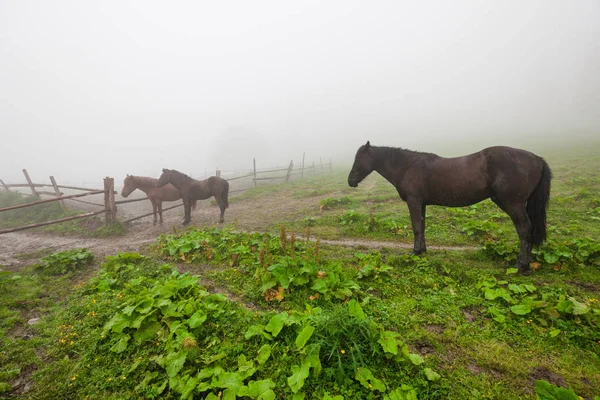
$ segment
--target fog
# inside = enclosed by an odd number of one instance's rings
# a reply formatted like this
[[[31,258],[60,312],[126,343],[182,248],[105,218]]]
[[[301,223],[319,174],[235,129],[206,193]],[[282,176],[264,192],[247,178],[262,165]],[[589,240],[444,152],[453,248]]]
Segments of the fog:
[[[0,178],[7,182],[24,182],[21,169],[26,167],[36,182],[53,175],[61,182],[97,181],[111,175],[119,185],[126,174],[158,176],[162,167],[177,169],[197,177],[215,169],[251,168],[253,157],[260,168],[300,162],[304,151],[309,162],[332,158],[335,166],[350,163],[359,145],[369,140],[372,144],[405,147],[449,156],[497,144],[520,146],[536,150],[545,145],[600,137],[600,1],[404,1],[359,2],[355,1],[230,1],[214,2],[100,1],[0,1]]]

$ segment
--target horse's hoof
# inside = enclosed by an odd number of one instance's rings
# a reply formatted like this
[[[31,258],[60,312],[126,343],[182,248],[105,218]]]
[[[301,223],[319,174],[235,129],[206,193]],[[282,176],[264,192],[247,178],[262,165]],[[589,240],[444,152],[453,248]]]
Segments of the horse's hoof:
[[[531,268],[527,267],[523,267],[522,269],[521,266],[518,270],[519,274],[523,276],[531,275],[532,273],[532,272]]]
[[[224,223],[224,219],[220,219],[219,222],[220,223]]]

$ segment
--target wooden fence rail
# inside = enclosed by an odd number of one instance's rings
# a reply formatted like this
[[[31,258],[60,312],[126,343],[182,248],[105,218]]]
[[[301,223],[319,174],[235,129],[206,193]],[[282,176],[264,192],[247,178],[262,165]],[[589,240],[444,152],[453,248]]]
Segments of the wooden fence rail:
[[[64,212],[64,200],[70,200],[102,207],[102,210],[87,213],[34,224],[0,230],[0,234],[13,232],[55,224],[78,219],[85,218],[101,214],[105,214],[105,220],[107,225],[113,224],[116,220],[116,204],[114,198],[115,193],[114,188],[114,179],[109,177],[104,178],[104,189],[93,189],[64,185],[57,185],[56,181],[53,176],[50,176],[51,184],[37,184],[32,182],[27,171],[23,168],[23,172],[28,182],[27,184],[5,184],[4,181],[0,181],[5,190],[9,192],[11,187],[29,187],[33,196],[39,199],[41,194],[53,196],[53,198],[33,201],[33,202],[0,208],[0,212],[9,211],[35,206],[52,202],[58,201]],[[98,194],[104,194],[104,204],[95,203],[79,199],[81,198]],[[86,192],[70,195],[63,195],[59,188],[78,190],[83,190]],[[55,192],[37,191],[35,187],[51,187]]]

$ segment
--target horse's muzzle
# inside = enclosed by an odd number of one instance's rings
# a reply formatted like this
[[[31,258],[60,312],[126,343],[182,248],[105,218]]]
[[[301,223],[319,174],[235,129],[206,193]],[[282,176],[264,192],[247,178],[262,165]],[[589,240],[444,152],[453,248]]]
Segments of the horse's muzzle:
[[[356,187],[358,186],[358,182],[354,180],[349,178],[348,181],[348,185],[351,187]]]

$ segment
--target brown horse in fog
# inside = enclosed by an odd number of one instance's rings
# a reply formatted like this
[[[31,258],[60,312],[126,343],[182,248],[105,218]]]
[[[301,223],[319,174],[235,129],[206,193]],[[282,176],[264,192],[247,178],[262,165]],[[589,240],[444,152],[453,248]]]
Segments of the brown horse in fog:
[[[146,193],[148,198],[152,203],[154,219],[154,224],[157,224],[157,210],[160,218],[160,223],[163,223],[162,210],[162,205],[163,201],[175,201],[181,199],[178,190],[172,185],[166,185],[162,187],[157,187],[156,184],[158,179],[147,177],[127,175],[124,181],[124,185],[121,194],[122,197],[128,197],[134,190],[138,189]],[[196,201],[193,201],[192,206],[195,210],[196,205]]]
[[[185,211],[183,224],[185,225],[191,222],[191,207],[192,201],[208,199],[213,195],[221,211],[219,223],[223,223],[225,209],[228,208],[228,200],[229,184],[226,180],[216,176],[212,176],[205,180],[201,181],[196,180],[183,173],[175,170],[163,169],[163,173],[159,178],[157,182],[157,187],[162,187],[170,183],[177,189],[183,201]]]
[[[517,263],[517,268],[521,274],[530,273],[530,263],[532,246],[538,246],[546,240],[546,211],[550,193],[551,171],[544,159],[528,151],[502,146],[491,147],[469,155],[453,158],[445,158],[429,153],[423,153],[397,148],[372,146],[368,142],[358,149],[352,169],[348,177],[348,184],[353,188],[374,170],[381,175],[395,187],[401,199],[407,202],[411,219],[414,238],[414,254],[426,252],[425,239],[425,213],[427,205],[438,205],[454,207],[467,206],[489,198],[510,216],[520,239],[520,251]]]

